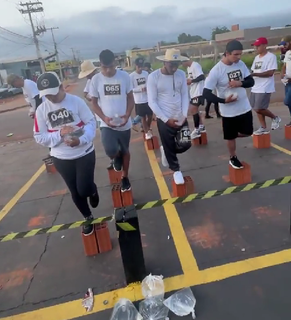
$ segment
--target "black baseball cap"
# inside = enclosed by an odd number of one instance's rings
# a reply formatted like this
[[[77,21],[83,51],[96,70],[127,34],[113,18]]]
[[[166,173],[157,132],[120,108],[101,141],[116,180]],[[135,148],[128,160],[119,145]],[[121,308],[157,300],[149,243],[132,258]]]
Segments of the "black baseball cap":
[[[135,60],[135,65],[141,67],[145,66],[144,65],[144,59],[140,57]]]
[[[243,50],[243,46],[241,42],[237,40],[232,40],[228,42],[226,46],[226,52],[231,53],[232,51],[239,50]]]
[[[58,76],[55,72],[45,72],[47,73],[43,73],[37,80],[37,85],[39,92],[39,94],[40,98],[47,95],[57,95],[59,91],[59,89],[62,83],[61,82]]]

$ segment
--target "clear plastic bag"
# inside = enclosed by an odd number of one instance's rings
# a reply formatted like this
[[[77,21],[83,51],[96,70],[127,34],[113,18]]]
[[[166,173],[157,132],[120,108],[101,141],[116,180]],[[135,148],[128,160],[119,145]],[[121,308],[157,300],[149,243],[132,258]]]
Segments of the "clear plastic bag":
[[[142,289],[142,293],[145,298],[149,298],[155,296],[159,296],[163,298],[164,296],[164,287],[163,276],[158,276],[150,274],[148,276],[144,278],[141,285]]]
[[[164,305],[168,308],[175,314],[178,316],[185,316],[191,313],[192,313],[192,318],[196,320],[195,310],[196,300],[190,288],[188,287],[177,292],[172,295],[167,299],[164,301]]]
[[[143,319],[144,320],[164,320],[167,318],[169,310],[163,303],[163,298],[159,296],[154,297],[148,298],[140,302],[139,307],[139,312]]]
[[[142,320],[142,317],[137,310],[131,301],[127,299],[123,298],[122,298],[115,304],[110,320]]]

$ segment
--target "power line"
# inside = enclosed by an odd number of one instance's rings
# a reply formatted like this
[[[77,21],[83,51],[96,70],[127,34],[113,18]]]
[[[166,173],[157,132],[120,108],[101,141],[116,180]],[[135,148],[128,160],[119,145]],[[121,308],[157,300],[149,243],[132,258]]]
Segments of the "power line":
[[[44,27],[37,27],[37,29],[36,30],[32,19],[32,13],[34,13],[43,12],[44,10],[42,6],[42,2],[38,1],[34,1],[36,2],[30,2],[22,3],[21,1],[19,5],[22,7],[25,7],[25,9],[19,9],[20,13],[23,15],[27,14],[29,18],[30,23],[32,30],[33,39],[36,49],[37,56],[40,63],[41,68],[42,72],[45,72],[45,66],[43,58],[42,60],[41,52],[39,46],[39,42],[37,36],[38,36],[46,31]]]
[[[31,39],[32,38],[27,36],[21,35],[19,34],[9,30],[5,28],[0,26],[0,31],[2,31],[9,34],[10,35],[11,35],[21,38],[27,39]]]

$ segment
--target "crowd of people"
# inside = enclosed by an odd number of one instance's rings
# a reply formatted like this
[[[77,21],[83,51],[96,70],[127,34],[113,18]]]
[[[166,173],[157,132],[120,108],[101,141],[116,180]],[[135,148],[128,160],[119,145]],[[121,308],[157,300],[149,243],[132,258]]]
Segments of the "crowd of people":
[[[168,49],[164,55],[156,57],[163,63],[161,68],[153,71],[150,64],[138,57],[135,61],[135,71],[130,74],[115,67],[115,56],[111,50],[103,50],[99,56],[101,67],[100,73],[90,61],[83,61],[79,78],[88,78],[84,91],[84,99],[66,92],[57,74],[53,72],[46,72],[39,77],[36,85],[15,75],[10,75],[7,80],[11,86],[22,87],[31,106],[30,115],[34,120],[34,137],[37,143],[49,148],[54,165],[64,180],[70,191],[74,202],[86,221],[90,222],[93,218],[91,208],[96,208],[99,203],[98,187],[94,181],[95,159],[94,140],[96,133],[96,126],[100,128],[102,145],[110,161],[109,168],[122,173],[121,192],[125,192],[131,189],[129,177],[130,157],[129,147],[132,129],[140,122],[146,140],[152,139],[152,121],[156,119],[161,145],[160,149],[162,165],[173,171],[173,178],[176,184],[183,184],[184,180],[177,155],[186,152],[192,145],[192,139],[199,138],[206,129],[199,109],[206,102],[206,119],[211,117],[209,113],[210,106],[213,102],[217,117],[222,119],[223,136],[227,143],[230,158],[228,163],[235,169],[242,169],[243,165],[237,157],[236,146],[236,139],[253,135],[260,135],[268,133],[266,117],[272,118],[271,129],[275,130],[280,126],[281,119],[269,110],[270,98],[275,89],[274,73],[278,68],[276,56],[267,50],[268,42],[266,38],[258,38],[253,45],[258,50],[250,71],[242,60],[243,44],[235,39],[227,43],[223,57],[212,69],[206,78],[199,63],[192,61],[187,53],[182,53],[177,49]],[[284,104],[288,106],[291,118],[291,36],[284,38],[285,51],[281,76],[282,82],[285,86],[285,95]],[[252,108],[257,115],[261,127],[254,131]],[[88,223],[83,228],[83,234],[90,235],[93,231],[93,226]],[[193,117],[194,127],[191,133],[187,119],[189,114]],[[246,88],[251,88],[251,96],[247,95]],[[187,76],[179,67],[187,68]],[[136,117],[132,118],[134,108]]]

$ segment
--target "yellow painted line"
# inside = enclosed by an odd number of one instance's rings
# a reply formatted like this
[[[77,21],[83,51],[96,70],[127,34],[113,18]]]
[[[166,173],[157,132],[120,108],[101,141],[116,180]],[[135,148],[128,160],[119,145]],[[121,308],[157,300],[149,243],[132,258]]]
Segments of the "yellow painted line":
[[[182,224],[177,211],[174,205],[170,204],[163,205],[163,207],[168,223],[171,233],[184,274],[187,274],[189,271],[195,277],[199,271],[197,263],[192,250],[189,243]],[[161,199],[167,199],[171,198],[171,196],[168,188],[157,161],[155,154],[153,150],[147,150],[145,145],[145,149],[148,156],[150,165],[155,179],[158,187]]]
[[[16,204],[20,199],[28,190],[37,179],[44,171],[45,169],[45,165],[42,165],[38,170],[22,187],[11,199],[3,208],[0,212],[0,221],[3,219]]]
[[[274,143],[271,143],[271,146],[277,150],[282,152],[290,156],[291,156],[291,151],[284,148]]]

